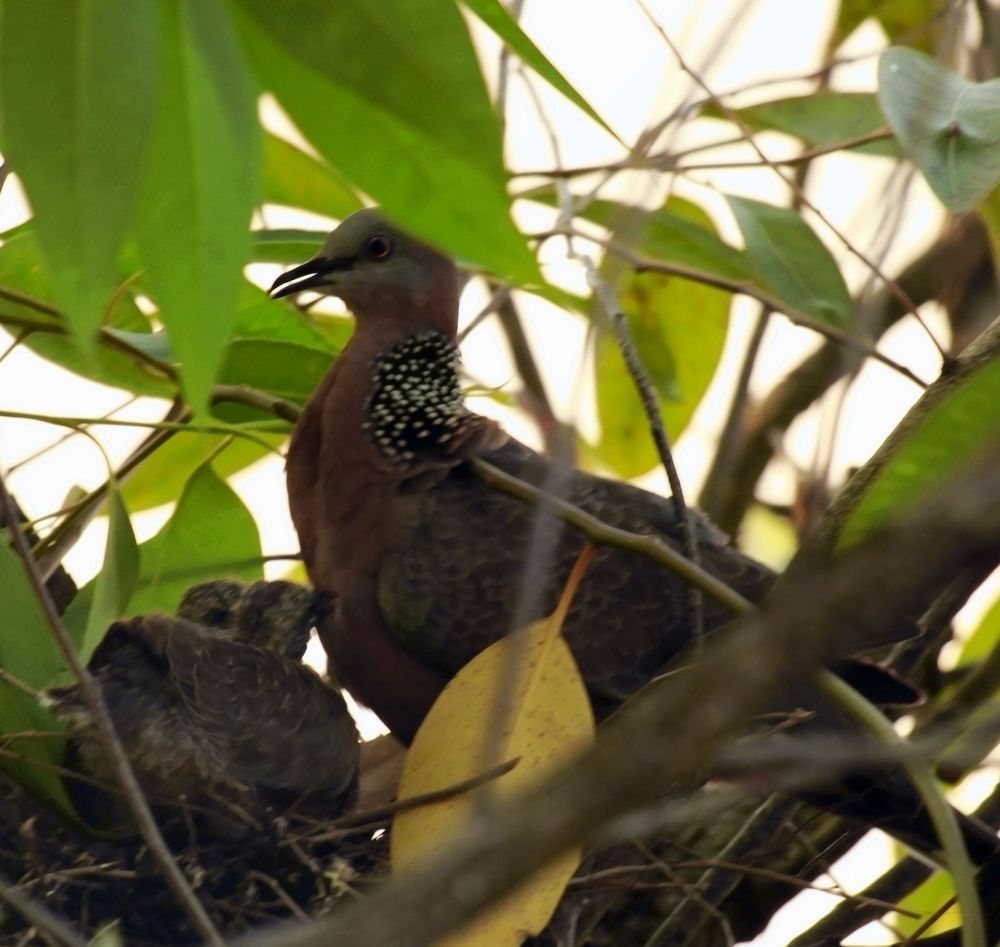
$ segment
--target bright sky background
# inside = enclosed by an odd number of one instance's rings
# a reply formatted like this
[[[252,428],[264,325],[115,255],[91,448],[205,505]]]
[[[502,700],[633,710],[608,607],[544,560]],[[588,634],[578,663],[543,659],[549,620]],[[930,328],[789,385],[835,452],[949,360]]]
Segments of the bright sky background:
[[[692,86],[638,6],[628,0],[526,0],[522,26],[584,96],[629,142],[689,94]],[[648,4],[660,23],[717,93],[767,80],[808,73],[817,67],[835,10],[826,0],[665,0]],[[0,418],[0,461],[11,473],[11,487],[32,517],[50,513],[51,501],[78,486],[91,489],[107,478],[104,458],[89,440],[77,436],[33,462],[20,464],[64,435],[59,427]],[[559,411],[592,433],[595,425],[582,319],[533,299],[523,303],[530,334]],[[18,347],[0,363],[0,410],[99,416],[120,406],[126,395],[70,375]],[[818,160],[809,193],[867,251],[874,246],[892,166],[886,159],[837,155]],[[831,466],[836,478],[869,456],[918,394],[916,388],[882,366],[868,366],[845,400]],[[752,305],[742,298],[734,303],[730,340],[713,389],[677,448],[677,458],[689,495],[695,495],[723,419],[735,367],[751,324]],[[232,483],[259,521],[265,553],[283,553],[298,549],[287,513],[280,459],[272,458],[235,477]],[[767,169],[701,172],[675,189],[709,209],[727,241],[741,241],[719,191],[787,203],[783,187]],[[795,424],[787,441],[788,459],[771,465],[762,487],[767,500],[786,502],[794,483],[794,468],[811,469],[836,410],[839,388]],[[572,166],[619,159],[621,148],[578,111],[539,82],[534,85],[558,134],[563,165]],[[515,75],[510,84],[509,160],[514,169],[549,168],[557,163],[524,84]],[[778,317],[772,319],[751,388],[763,393],[817,343],[813,335]],[[944,213],[917,176],[906,193],[901,238],[888,249],[885,266],[892,271],[914,254],[914,244],[938,229]],[[463,349],[467,369],[481,382],[503,386],[514,373],[502,337],[488,324],[471,335]],[[853,35],[840,52],[859,59],[836,72],[836,89],[872,91],[883,34],[870,22]],[[922,332],[906,320],[887,335],[880,348],[930,380],[938,370],[933,348]],[[821,895],[807,893],[779,915],[757,944],[783,946],[807,921]],[[102,558],[106,522],[93,522],[66,561],[80,583],[92,577]],[[837,868],[838,878],[859,886],[879,872],[886,846],[863,845]],[[633,174],[608,194],[654,206],[665,198],[665,182],[651,193],[647,180]],[[142,431],[102,427],[99,438],[115,464],[142,438]],[[561,259],[550,244],[543,259],[552,278],[583,291],[580,268]],[[538,443],[531,425],[482,397],[474,409],[500,417],[515,436]],[[0,198],[0,227],[12,226],[26,216],[15,181],[10,180]],[[795,80],[750,93],[740,104],[811,91],[811,84]],[[825,230],[817,227],[855,288],[865,276],[861,268]],[[163,403],[143,398],[115,416],[153,421],[162,415]],[[134,522],[140,542],[156,532],[170,512],[163,508],[137,515]],[[708,122],[686,128],[675,146],[722,135]],[[758,139],[771,156],[790,153],[795,144],[775,133]],[[494,74],[498,46],[493,38],[476,28],[485,65]],[[481,290],[471,290],[464,301],[464,318],[470,318],[484,302]],[[546,227],[551,218],[525,212],[519,222],[529,231]],[[937,312],[924,313],[937,336],[947,343],[945,324]],[[712,152],[719,161],[753,157],[747,148]],[[869,929],[858,942],[892,941],[885,929]],[[277,268],[259,267],[252,274],[263,282],[274,277]],[[280,211],[267,211],[271,226],[287,222]],[[663,475],[653,474],[645,485],[662,490]],[[285,564],[268,564],[269,577],[284,574]],[[11,341],[0,329],[0,354]],[[982,595],[973,610],[981,611],[989,596]]]

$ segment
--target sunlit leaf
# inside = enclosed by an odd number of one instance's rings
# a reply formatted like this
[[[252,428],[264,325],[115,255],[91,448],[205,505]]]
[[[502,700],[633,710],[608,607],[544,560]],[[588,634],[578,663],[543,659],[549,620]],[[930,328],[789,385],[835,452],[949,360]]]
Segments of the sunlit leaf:
[[[452,679],[426,717],[408,753],[398,795],[402,799],[447,788],[512,760],[518,760],[512,771],[470,793],[398,814],[390,838],[393,872],[414,868],[460,836],[463,827],[474,817],[477,793],[517,794],[588,745],[594,732],[594,720],[586,688],[560,630],[581,570],[576,569],[553,616],[505,637],[475,657]],[[574,850],[526,880],[520,887],[463,929],[440,943],[449,947],[516,947],[526,935],[539,932],[546,925],[579,861],[580,853]],[[498,722],[497,707],[504,709]]]
[[[5,2],[0,37],[0,136],[3,151],[22,178],[33,209],[39,241],[50,264],[55,293],[77,338],[90,341],[119,282],[116,261],[128,232],[153,118],[157,113],[159,9],[155,3],[134,4],[128,0],[81,0],[68,4],[59,0],[34,0],[30,3]]]
[[[939,16],[942,9],[940,0],[840,0],[838,16],[831,39],[831,47],[836,48],[866,19],[875,17],[892,41],[902,41],[930,52],[934,43],[935,31],[929,28]]]
[[[997,599],[981,619],[977,627],[966,640],[962,648],[958,661],[959,665],[967,665],[976,663],[984,659],[995,650],[1000,642],[1000,599]]]
[[[982,83],[973,83],[945,68],[927,55],[906,48],[894,48],[884,52],[879,65],[879,96],[881,105],[905,153],[923,173],[934,192],[949,209],[961,213],[971,210],[995,188],[1000,180],[1000,78]]]
[[[899,931],[901,936],[906,937],[916,933],[919,928],[924,935],[936,934],[955,929],[960,924],[960,916],[957,904],[950,907],[928,929],[923,927],[925,919],[932,914],[936,914],[945,903],[954,897],[955,891],[950,875],[946,872],[939,871],[926,880],[912,892],[899,902],[900,907],[919,916],[913,917],[906,914],[898,913],[893,917],[893,927]]]
[[[283,435],[261,434],[253,439],[236,437],[219,453],[219,449],[229,435],[184,433],[169,439],[129,477],[122,488],[124,498],[134,513],[176,500],[194,471],[206,461],[213,457],[213,467],[220,476],[227,477],[268,455],[267,449],[258,442],[261,438],[276,449],[285,439]]]
[[[788,208],[783,208],[749,199],[727,195],[727,199],[743,235],[749,260],[757,282],[781,300],[821,321],[841,325],[850,321],[851,299],[842,275],[829,251],[798,213]]]
[[[140,547],[141,569],[135,592],[129,604],[129,613],[174,612],[185,590],[196,583],[218,578],[233,578],[254,581],[262,577],[260,537],[252,516],[235,492],[205,463],[195,472],[187,483],[172,516],[158,534]]]
[[[255,90],[234,37],[223,0],[170,0],[161,4],[163,15],[163,84],[145,181],[139,231],[139,249],[147,271],[147,278],[180,365],[185,394],[196,411],[203,409],[233,322],[242,280],[241,268],[250,256],[249,221],[258,193],[261,159],[261,134],[256,115]]]
[[[317,151],[353,185],[374,197],[398,223],[455,254],[524,283],[541,282],[535,261],[510,217],[499,127],[464,23],[452,0],[395,3],[391,8],[359,1],[331,4],[318,0],[237,0],[234,4],[245,46],[261,82],[278,100]]]
[[[846,520],[841,531],[840,541],[843,546],[855,542],[903,511],[959,469],[1000,435],[1000,359],[994,358],[963,381],[917,424],[900,448],[883,467]]]
[[[727,330],[730,295],[696,281],[654,273],[637,274],[629,267],[615,267],[605,260],[604,277],[613,280],[640,358],[659,394],[659,409],[672,441],[682,434],[716,370]],[[616,239],[629,241],[642,255],[740,279],[748,275],[742,268],[743,254],[720,241],[705,211],[688,201],[673,197],[663,210],[650,212],[601,202],[587,216],[606,226],[615,226]],[[620,476],[630,478],[646,473],[659,462],[647,417],[610,327],[599,324],[594,364],[600,439],[593,447],[595,457]]]
[[[262,194],[265,202],[294,207],[340,219],[360,208],[362,204],[353,190],[333,168],[292,144],[272,134],[265,136]]]

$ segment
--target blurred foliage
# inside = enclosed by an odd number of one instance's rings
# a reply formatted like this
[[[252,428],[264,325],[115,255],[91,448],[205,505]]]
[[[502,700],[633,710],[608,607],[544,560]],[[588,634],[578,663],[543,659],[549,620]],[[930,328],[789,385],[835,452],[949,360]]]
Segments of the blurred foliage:
[[[615,130],[561,73],[496,0],[402,0],[392,5],[293,0],[0,1],[0,151],[25,188],[34,216],[0,237],[0,324],[42,358],[93,381],[177,404],[174,423],[100,499],[111,526],[100,576],[78,594],[64,620],[85,657],[114,617],[175,608],[183,588],[208,577],[262,575],[260,540],[253,517],[225,479],[284,445],[289,415],[267,407],[279,398],[300,406],[349,338],[351,322],[271,300],[246,277],[248,264],[293,264],[313,255],[325,235],[321,225],[270,227],[268,204],[338,219],[374,199],[407,228],[458,256],[473,277],[488,275],[584,314],[594,334],[594,386],[600,433],[585,456],[619,476],[643,475],[658,465],[643,413],[602,308],[544,280],[532,241],[515,226],[513,204],[531,201],[560,211],[560,224],[603,235],[611,246],[593,273],[613,288],[652,380],[671,439],[683,434],[713,379],[726,340],[732,296],[742,293],[870,344],[858,299],[848,291],[839,243],[794,196],[770,204],[735,194],[693,199],[674,195],[669,174],[691,160],[622,149]],[[910,163],[952,213],[977,212],[1000,252],[1000,114],[996,63],[986,81],[974,82],[928,56],[940,45],[946,4],[922,0],[842,0],[829,41],[831,56],[863,22],[877,21],[894,47],[882,56],[878,89],[846,93],[825,78],[806,94],[757,92],[691,108],[684,118],[739,138],[745,130],[782,132],[800,149],[852,150],[861,168]],[[645,175],[655,197],[641,208],[593,191],[594,175],[551,174],[525,188],[504,163],[505,116],[499,114],[468,31],[472,22],[493,32],[530,71],[589,118],[622,156],[606,172]],[[846,520],[841,541],[855,542],[904,511],[1000,433],[1000,361],[987,361],[907,431]],[[0,665],[34,689],[65,679],[66,670],[19,562],[0,541]],[[51,765],[63,759],[56,722],[24,691],[4,681],[0,685],[0,768],[58,807],[70,805]],[[129,517],[169,501],[177,505],[160,534],[138,547]],[[758,404],[744,393],[718,452],[739,451]],[[965,662],[985,661],[998,647],[995,610],[966,647]],[[57,517],[56,535],[67,534],[96,507],[83,503]],[[884,130],[886,136],[856,146],[851,140]],[[215,385],[231,386],[224,403]],[[534,352],[539,364],[558,354]]]

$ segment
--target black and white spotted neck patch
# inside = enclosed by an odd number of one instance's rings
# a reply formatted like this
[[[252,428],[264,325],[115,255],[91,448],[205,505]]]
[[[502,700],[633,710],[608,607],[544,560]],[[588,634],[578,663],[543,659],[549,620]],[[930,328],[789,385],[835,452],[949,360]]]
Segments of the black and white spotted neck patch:
[[[469,413],[464,404],[458,373],[459,353],[454,341],[442,333],[429,331],[405,338],[379,357],[374,364],[374,389],[368,404],[366,428],[383,454],[394,461],[405,464],[414,460],[422,453],[448,445]]]

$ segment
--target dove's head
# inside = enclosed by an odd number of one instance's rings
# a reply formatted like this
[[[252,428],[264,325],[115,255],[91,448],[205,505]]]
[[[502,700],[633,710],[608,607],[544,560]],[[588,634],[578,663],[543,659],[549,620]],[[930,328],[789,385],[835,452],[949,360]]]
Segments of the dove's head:
[[[376,208],[367,208],[350,215],[331,233],[323,247],[312,259],[282,274],[271,287],[271,295],[276,298],[307,290],[341,298],[362,325],[366,322],[394,322],[410,330],[435,329],[455,335],[460,282],[457,268],[450,258],[408,235],[393,224]]]

